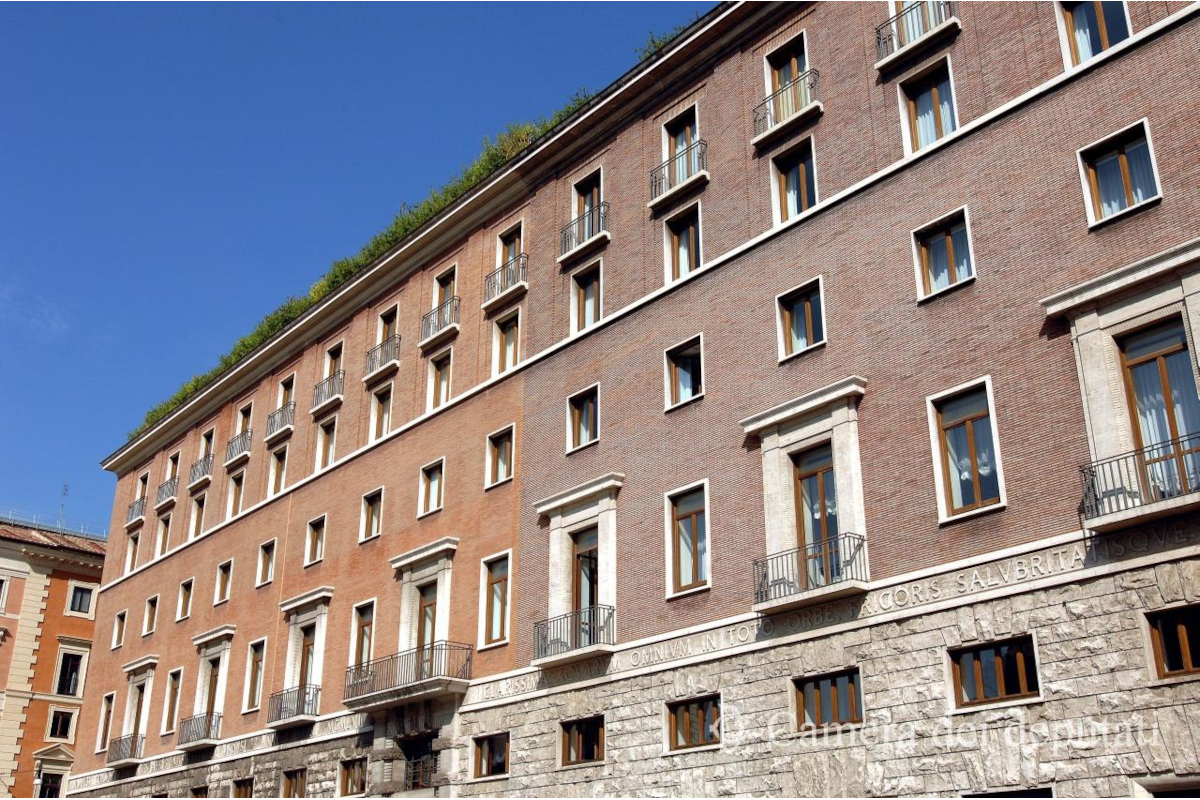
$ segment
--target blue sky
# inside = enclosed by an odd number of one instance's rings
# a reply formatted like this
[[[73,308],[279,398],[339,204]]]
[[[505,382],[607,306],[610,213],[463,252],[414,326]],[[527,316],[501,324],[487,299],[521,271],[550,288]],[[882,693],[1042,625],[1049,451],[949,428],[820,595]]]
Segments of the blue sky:
[[[482,137],[558,109],[577,88],[600,89],[632,66],[649,32],[665,32],[712,6],[708,3],[482,4],[177,4],[0,5],[0,279],[0,508],[57,514],[62,484],[70,484],[67,518],[103,527],[110,516],[114,478],[97,466],[153,406],[194,373],[201,372],[287,295],[304,292],[336,258],[351,254],[388,223],[403,200],[416,201],[477,154]]]

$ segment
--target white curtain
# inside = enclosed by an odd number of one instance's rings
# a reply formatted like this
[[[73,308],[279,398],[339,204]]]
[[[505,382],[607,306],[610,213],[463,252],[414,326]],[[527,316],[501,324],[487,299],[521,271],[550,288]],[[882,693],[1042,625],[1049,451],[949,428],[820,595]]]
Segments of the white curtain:
[[[949,76],[947,75],[946,79],[937,85],[939,101],[939,107],[938,112],[941,118],[942,135],[945,136],[955,130],[954,114],[952,92]]]
[[[974,504],[976,500],[966,425],[962,424],[946,430],[945,435],[948,454],[949,470],[947,477],[950,487],[953,510]]]
[[[583,289],[583,307],[584,319],[580,321],[582,327],[586,327],[594,323],[597,319],[597,299],[596,294],[597,282],[589,281]]]
[[[791,352],[798,352],[812,344],[808,341],[803,302],[797,302],[793,309],[789,334],[791,338]],[[816,331],[815,319],[814,321],[814,334],[819,341],[820,336]]]
[[[1073,5],[1071,12],[1076,53],[1081,64],[1092,57],[1102,49],[1099,31],[1098,21],[1095,14],[1095,5],[1090,2],[1081,2]]]
[[[681,402],[693,397],[695,393],[695,379],[692,373],[691,365],[685,362],[679,365],[676,370],[678,386],[678,398]]]
[[[1094,165],[1101,203],[1101,216],[1106,217],[1123,209],[1128,205],[1118,155],[1114,153],[1097,159]]]
[[[918,96],[916,103],[916,118],[918,147],[924,147],[936,140],[937,132],[932,92],[927,90]]]
[[[490,629],[490,638],[498,638],[503,631],[503,625],[504,583],[498,582],[492,585],[491,616],[489,621]]]
[[[1158,194],[1158,190],[1155,179],[1148,144],[1144,139],[1129,145],[1126,149],[1126,156],[1132,182],[1132,191],[1135,202],[1141,202]]]
[[[930,291],[934,292],[950,286],[950,275],[948,255],[944,236],[939,234],[933,237],[927,246]]]
[[[681,585],[691,583],[697,554],[693,552],[693,545],[691,533],[691,518],[687,518],[677,522],[677,536],[679,540],[679,573],[677,579]]]
[[[677,259],[679,274],[679,278],[687,275],[691,270],[693,262],[692,255],[692,244],[691,227],[688,226],[679,232],[677,239]]]
[[[906,44],[923,36],[929,29],[937,24],[937,3],[930,0],[905,0],[902,10],[908,12],[901,17],[901,45]],[[923,5],[925,8],[916,8]]]
[[[970,253],[967,237],[967,232],[965,224],[959,224],[952,229],[951,234],[955,260],[955,266],[958,280],[962,280],[973,275],[973,266],[971,262]]]
[[[790,219],[798,214],[801,209],[801,202],[799,192],[799,167],[795,166],[785,174],[785,192],[786,218]]]

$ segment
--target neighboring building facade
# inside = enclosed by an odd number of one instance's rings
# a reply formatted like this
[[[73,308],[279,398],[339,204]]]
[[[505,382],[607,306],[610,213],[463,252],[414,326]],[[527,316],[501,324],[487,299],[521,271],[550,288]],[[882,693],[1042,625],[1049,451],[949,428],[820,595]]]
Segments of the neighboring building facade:
[[[950,795],[1016,790],[1074,796],[1194,790],[1200,777],[1200,486],[1196,338],[1200,333],[1200,88],[1194,80],[1200,5],[1177,3],[928,3],[902,10],[883,3],[721,4],[481,186],[103,464],[118,476],[113,545],[100,591],[101,632],[73,795],[613,794]]]
[[[65,528],[0,514],[0,677],[0,796],[31,797],[63,797],[76,754],[83,694],[87,681],[97,598],[105,549],[104,540]]]

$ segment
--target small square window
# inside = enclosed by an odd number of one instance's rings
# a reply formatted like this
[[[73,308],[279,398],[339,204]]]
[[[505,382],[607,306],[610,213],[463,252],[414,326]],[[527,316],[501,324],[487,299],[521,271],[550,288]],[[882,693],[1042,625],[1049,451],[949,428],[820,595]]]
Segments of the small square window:
[[[1160,192],[1147,129],[1142,122],[1115,136],[1079,152],[1090,196],[1089,215],[1093,223],[1109,218],[1127,209],[1146,203],[1159,197]]]
[[[1022,636],[1010,640],[954,650],[950,655],[952,664],[956,703],[959,708],[1010,700],[1035,697],[1040,693],[1032,636]]]
[[[780,335],[780,360],[805,351],[825,341],[824,312],[822,289],[822,282],[818,279],[782,295],[778,300]]]
[[[367,759],[363,757],[341,762],[341,776],[340,787],[342,796],[358,795],[366,793],[367,771]]]
[[[858,668],[826,675],[795,680],[798,729],[809,730],[838,725],[859,723],[863,722],[861,689]]]
[[[597,441],[598,437],[598,387],[593,387],[570,398],[568,402],[569,414],[568,424],[569,430],[569,450],[577,449]]]
[[[260,545],[259,555],[258,572],[256,585],[261,586],[273,581],[274,571],[275,549],[276,545],[274,540]]]
[[[513,473],[513,428],[508,429],[492,435],[488,439],[488,479],[486,483],[490,486],[495,485],[511,478]]]
[[[421,478],[421,493],[420,514],[427,514],[441,509],[443,504],[443,483],[444,461],[439,461],[422,469]]]
[[[1083,2],[1062,2],[1066,37],[1072,65],[1082,64],[1101,52],[1128,38],[1129,30],[1124,3],[1119,0],[1087,0]]]
[[[321,561],[324,555],[326,518],[321,517],[308,523],[305,552],[305,566]]]
[[[666,223],[669,274],[672,281],[677,280],[697,270],[701,266],[700,245],[700,227],[699,210],[698,206],[686,211]]]
[[[673,751],[718,744],[721,740],[720,707],[720,696],[715,695],[707,697],[668,704],[668,733],[669,749]]]
[[[604,745],[605,729],[603,715],[590,718],[562,723],[562,766],[569,766],[581,764],[602,762],[605,758]]]
[[[807,141],[803,145],[784,155],[777,157],[774,161],[777,186],[777,205],[780,222],[784,222],[806,211],[817,202],[815,167],[811,141]]]
[[[91,614],[91,610],[93,597],[93,588],[84,586],[73,586],[70,601],[70,609],[71,613],[87,616]]]
[[[229,600],[231,587],[232,563],[232,559],[219,565],[217,569],[214,597],[214,606]]]
[[[968,233],[968,226],[965,211],[961,210],[915,233],[915,239],[921,283],[922,297],[926,297],[973,278],[975,273]]]
[[[474,739],[475,770],[474,774],[476,778],[493,777],[509,774],[509,733],[502,733]]]
[[[933,69],[900,85],[905,98],[909,135],[908,145],[911,152],[919,151],[950,134],[957,128],[957,119],[948,63],[943,63]]]
[[[700,397],[704,394],[702,354],[702,341],[699,336],[666,352],[667,380],[667,405],[668,409]]]
[[[600,265],[596,264],[577,273],[573,278],[573,300],[572,315],[573,331],[578,332],[590,327],[601,319],[601,272]]]
[[[1154,657],[1158,678],[1200,673],[1200,605],[1191,605],[1148,615]]]
[[[46,738],[64,741],[71,741],[76,712],[60,709],[52,709]]]
[[[381,531],[382,488],[364,496],[362,503],[362,524],[360,530],[359,540],[364,541],[379,536]]]

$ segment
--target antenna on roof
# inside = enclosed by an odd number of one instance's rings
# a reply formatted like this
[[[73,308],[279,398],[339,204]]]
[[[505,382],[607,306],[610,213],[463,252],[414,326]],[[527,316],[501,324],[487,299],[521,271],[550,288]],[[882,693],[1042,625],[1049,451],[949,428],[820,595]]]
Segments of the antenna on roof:
[[[65,523],[65,510],[66,502],[69,492],[69,484],[64,483],[62,487],[61,494],[60,510],[58,523],[61,528]]]

